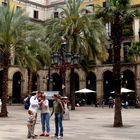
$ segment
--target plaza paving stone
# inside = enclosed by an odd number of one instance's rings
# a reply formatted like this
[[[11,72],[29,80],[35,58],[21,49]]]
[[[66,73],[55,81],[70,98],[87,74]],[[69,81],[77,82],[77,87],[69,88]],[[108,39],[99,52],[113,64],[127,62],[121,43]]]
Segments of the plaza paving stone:
[[[124,127],[120,128],[115,128],[113,127],[114,109],[110,109],[107,107],[102,108],[100,107],[96,108],[92,106],[86,106],[84,107],[79,107],[75,109],[77,110],[71,111],[70,112],[70,120],[65,120],[63,121],[64,129],[64,136],[63,140],[140,140],[140,109],[131,108],[127,109],[122,109],[122,114]],[[0,140],[27,140],[26,135],[27,137],[27,128],[26,124],[27,116],[27,110],[24,110],[23,106],[19,105],[20,106],[8,106],[9,117],[7,118],[0,118]],[[38,118],[36,126],[35,133],[39,135],[41,132],[40,116],[38,113]],[[55,134],[54,133],[54,118],[52,117],[50,121],[51,127],[51,135]],[[50,140],[57,139],[49,137],[51,138],[41,137],[39,136],[35,139],[42,140],[48,139]]]

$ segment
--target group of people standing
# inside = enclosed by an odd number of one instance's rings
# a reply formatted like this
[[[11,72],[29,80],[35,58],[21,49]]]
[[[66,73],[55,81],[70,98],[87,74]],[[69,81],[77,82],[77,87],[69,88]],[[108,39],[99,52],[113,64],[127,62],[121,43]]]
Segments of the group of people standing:
[[[30,105],[28,110],[28,114],[29,114],[27,123],[28,131],[27,138],[36,138],[37,135],[34,134],[34,131],[37,118],[37,113],[39,109],[40,111],[41,116],[42,133],[39,135],[42,136],[49,137],[50,135],[50,118],[54,113],[55,127],[55,132],[54,137],[58,138],[62,138],[63,136],[63,126],[62,121],[63,115],[65,112],[65,110],[59,95],[55,94],[54,95],[53,97],[54,99],[52,112],[50,113],[49,105],[49,101],[48,101],[46,96],[43,93],[43,92],[38,91],[35,95],[30,98]]]

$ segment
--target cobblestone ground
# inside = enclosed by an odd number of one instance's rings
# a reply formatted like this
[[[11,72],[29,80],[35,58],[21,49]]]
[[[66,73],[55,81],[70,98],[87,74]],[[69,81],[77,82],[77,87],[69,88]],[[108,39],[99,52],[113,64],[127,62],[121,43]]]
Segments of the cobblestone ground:
[[[70,120],[67,120],[63,121],[64,129],[64,136],[63,140],[140,140],[140,110],[138,109],[131,108],[127,109],[122,109],[123,122],[124,126],[125,127],[119,128],[113,128],[112,125],[113,125],[114,109],[109,109],[108,107],[102,108],[96,108],[92,106],[88,107],[84,107],[79,107],[74,111],[70,111]],[[19,106],[8,106],[9,117],[7,118],[0,118],[0,140],[27,140],[26,135],[27,137],[27,129],[26,124],[27,116],[27,112],[21,105]],[[36,126],[35,133],[39,135],[41,133],[40,115],[38,115],[38,118]],[[55,134],[54,133],[54,121],[52,116],[51,121],[51,135]],[[48,139],[53,140],[54,138],[49,137],[51,138],[41,137],[39,136],[35,139],[41,140]]]

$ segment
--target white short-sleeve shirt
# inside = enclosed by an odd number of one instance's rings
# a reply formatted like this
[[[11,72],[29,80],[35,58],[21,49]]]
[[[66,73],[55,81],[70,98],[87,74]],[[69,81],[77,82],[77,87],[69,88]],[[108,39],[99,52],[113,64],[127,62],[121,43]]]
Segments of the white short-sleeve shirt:
[[[34,97],[33,95],[30,99],[30,103],[29,110],[33,111],[33,112],[37,113],[37,112],[39,108],[39,104],[37,103],[39,103],[37,98],[36,95]]]

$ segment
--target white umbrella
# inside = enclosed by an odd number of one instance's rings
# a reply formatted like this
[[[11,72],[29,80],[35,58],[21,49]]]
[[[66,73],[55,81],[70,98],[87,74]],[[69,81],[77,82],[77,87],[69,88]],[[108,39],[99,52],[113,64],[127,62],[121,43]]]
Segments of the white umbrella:
[[[95,91],[85,88],[82,89],[75,92],[76,93],[91,93],[95,92]]]
[[[121,93],[126,93],[133,92],[135,91],[125,88],[121,88]],[[113,93],[115,93],[115,91],[110,92]]]

